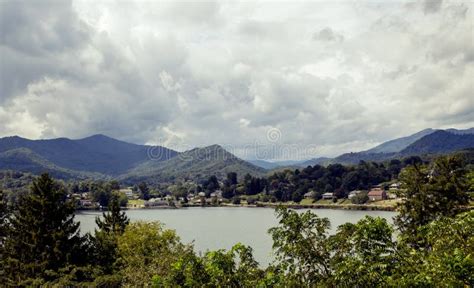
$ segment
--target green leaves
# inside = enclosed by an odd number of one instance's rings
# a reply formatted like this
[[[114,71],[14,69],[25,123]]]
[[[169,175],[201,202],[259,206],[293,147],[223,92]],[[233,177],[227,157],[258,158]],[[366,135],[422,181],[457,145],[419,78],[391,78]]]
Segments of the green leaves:
[[[65,191],[46,174],[43,174],[33,182],[30,192],[23,196],[15,206],[9,218],[9,223],[5,232],[6,236],[3,249],[4,256],[2,262],[5,272],[4,276],[8,282],[13,283],[27,282],[32,279],[39,277],[46,279],[54,278],[57,271],[61,268],[70,264],[79,264],[82,260],[79,254],[82,247],[83,240],[79,235],[79,223],[74,222],[74,203],[68,200]]]
[[[439,157],[432,165],[428,166],[417,164],[404,169],[400,176],[402,183],[402,189],[399,195],[403,200],[398,209],[399,215],[395,218],[395,222],[401,232],[401,238],[417,248],[426,245],[424,238],[418,232],[418,228],[427,224],[444,216],[453,216],[460,212],[460,206],[467,204],[468,199],[466,191],[467,191],[466,173],[462,160],[456,156]]]

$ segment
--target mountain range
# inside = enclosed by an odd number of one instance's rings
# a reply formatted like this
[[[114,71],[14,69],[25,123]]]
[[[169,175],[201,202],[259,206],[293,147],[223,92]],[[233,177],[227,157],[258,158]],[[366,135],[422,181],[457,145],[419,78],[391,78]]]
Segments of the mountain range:
[[[451,129],[442,130],[440,129],[426,129],[405,137],[394,139],[383,143],[369,150],[358,152],[345,153],[334,158],[319,158],[303,162],[300,166],[304,167],[317,164],[324,165],[337,163],[344,164],[356,164],[361,161],[371,161],[380,162],[396,158],[398,159],[410,156],[416,155],[420,156],[428,154],[445,154],[468,148],[474,148],[474,128],[464,129],[465,130]]]
[[[63,138],[44,140],[30,140],[16,136],[0,138],[0,170],[15,170],[36,173],[47,172],[58,178],[76,178],[80,179],[91,178],[114,178],[130,182],[141,180],[148,181],[173,181],[178,178],[198,180],[203,179],[211,175],[216,175],[222,178],[229,172],[234,171],[244,175],[248,173],[257,176],[263,175],[265,170],[238,158],[218,145],[195,149],[181,153],[161,146],[138,145],[121,141],[102,135],[94,135],[86,138],[75,140]]]
[[[223,180],[228,172],[236,172],[240,178],[248,173],[255,176],[262,176],[272,170],[280,170],[286,167],[292,168],[305,167],[311,165],[326,165],[335,163],[348,164],[358,164],[361,160],[368,161],[384,161],[395,158],[399,159],[414,155],[431,155],[444,154],[468,148],[474,148],[474,128],[464,130],[450,129],[443,130],[435,129],[426,129],[408,136],[391,140],[365,151],[348,153],[332,158],[321,157],[303,161],[279,161],[275,162],[260,160],[253,160],[245,161],[230,153],[218,145],[213,145],[182,152],[178,152],[165,147],[133,144],[118,140],[102,135],[94,135],[86,138],[75,140],[64,138],[44,140],[30,140],[16,136],[0,138],[0,170],[15,170],[37,174],[47,171],[55,177],[64,179],[107,178],[119,179],[124,182],[135,183],[139,181],[156,182],[172,182],[178,179],[189,180],[204,180],[212,174]]]

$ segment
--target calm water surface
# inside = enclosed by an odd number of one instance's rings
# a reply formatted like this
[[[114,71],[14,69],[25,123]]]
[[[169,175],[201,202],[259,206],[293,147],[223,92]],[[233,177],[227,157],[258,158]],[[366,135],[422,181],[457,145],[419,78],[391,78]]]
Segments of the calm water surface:
[[[127,210],[126,212],[132,221],[140,220],[149,221],[159,221],[165,224],[166,228],[174,229],[185,244],[194,241],[195,250],[203,252],[207,250],[230,249],[235,243],[240,242],[246,245],[250,245],[254,250],[254,255],[257,261],[264,266],[268,265],[272,258],[271,250],[272,242],[270,237],[267,233],[268,229],[277,225],[277,220],[273,209],[269,208],[223,207],[202,208],[197,207],[179,209],[153,209]],[[392,218],[395,212],[375,211],[336,210],[328,209],[313,209],[312,211],[322,217],[327,217],[331,222],[331,233],[335,232],[337,226],[347,222],[355,223],[366,215],[383,217],[393,224]],[[81,232],[92,232],[96,228],[95,219],[101,212],[78,212],[75,219],[81,222]],[[303,209],[298,211],[307,211]]]

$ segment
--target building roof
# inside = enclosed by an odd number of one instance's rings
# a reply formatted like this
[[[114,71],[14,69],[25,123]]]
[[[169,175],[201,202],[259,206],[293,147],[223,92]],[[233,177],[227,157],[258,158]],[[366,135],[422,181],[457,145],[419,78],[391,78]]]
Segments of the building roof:
[[[381,196],[386,192],[380,188],[375,188],[371,189],[368,193],[368,196]]]

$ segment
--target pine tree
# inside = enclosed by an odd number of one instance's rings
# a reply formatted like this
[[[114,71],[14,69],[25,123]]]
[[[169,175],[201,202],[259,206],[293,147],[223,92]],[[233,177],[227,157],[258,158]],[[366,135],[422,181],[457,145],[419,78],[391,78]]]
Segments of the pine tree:
[[[98,216],[96,219],[96,223],[100,230],[104,231],[104,232],[108,233],[112,232],[118,234],[122,234],[125,230],[126,226],[129,224],[129,220],[125,213],[126,212],[121,212],[120,205],[118,198],[119,197],[113,196],[108,208],[108,212],[103,214],[103,221]]]
[[[7,229],[4,247],[3,264],[5,285],[28,285],[34,281],[48,281],[58,277],[57,272],[62,268],[79,261],[78,251],[81,247],[82,239],[79,234],[79,223],[74,221],[74,215],[75,207],[73,201],[68,201],[64,190],[55,183],[46,173],[35,179],[29,192],[20,198],[12,210]]]
[[[109,204],[108,212],[103,214],[103,220],[98,217],[96,219],[96,223],[99,229],[95,231],[94,244],[95,242],[95,255],[94,257],[96,262],[102,269],[105,274],[109,274],[113,273],[116,260],[118,256],[117,253],[117,237],[124,233],[126,227],[130,221],[124,212],[121,212],[118,197],[113,196]]]

